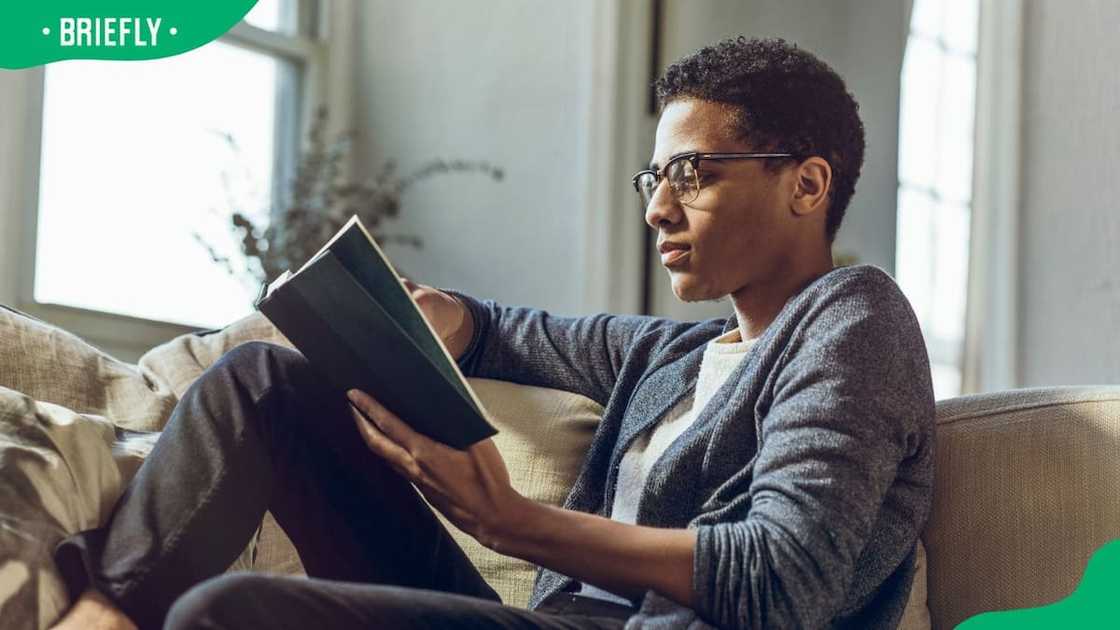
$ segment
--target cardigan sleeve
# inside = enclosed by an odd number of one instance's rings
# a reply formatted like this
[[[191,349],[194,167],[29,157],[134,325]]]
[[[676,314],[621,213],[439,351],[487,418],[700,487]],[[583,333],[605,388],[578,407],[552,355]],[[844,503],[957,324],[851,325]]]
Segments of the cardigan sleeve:
[[[458,363],[466,376],[488,378],[575,392],[603,404],[611,395],[622,367],[638,339],[645,338],[654,347],[659,340],[671,338],[675,331],[688,325],[662,318],[603,314],[580,317],[559,317],[538,309],[502,306],[492,301],[481,301],[458,292],[444,289],[466,305],[474,319],[473,337]]]
[[[901,461],[912,455],[919,436],[933,425],[934,406],[928,361],[916,319],[902,294],[892,283],[881,290],[836,295],[806,318],[784,351],[768,411],[758,420],[760,445],[741,489],[729,491],[730,503],[747,506],[745,519],[716,519],[698,526],[693,582],[698,612],[721,628],[824,627],[843,607],[858,558],[868,544],[875,521]]]

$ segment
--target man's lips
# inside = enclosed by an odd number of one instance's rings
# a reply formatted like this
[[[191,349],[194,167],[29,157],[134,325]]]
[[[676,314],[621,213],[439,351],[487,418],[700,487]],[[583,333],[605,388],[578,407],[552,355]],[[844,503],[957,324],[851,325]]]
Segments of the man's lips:
[[[678,243],[669,241],[662,241],[658,246],[662,264],[667,267],[681,262],[690,255],[690,247],[682,243]]]

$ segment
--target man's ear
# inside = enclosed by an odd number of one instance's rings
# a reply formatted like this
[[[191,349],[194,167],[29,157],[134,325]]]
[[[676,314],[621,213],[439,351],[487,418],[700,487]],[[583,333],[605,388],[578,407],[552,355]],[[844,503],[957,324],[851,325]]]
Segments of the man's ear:
[[[828,194],[831,185],[832,175],[831,167],[827,161],[817,156],[813,156],[805,160],[795,168],[796,186],[791,202],[791,208],[795,214],[804,215],[819,211],[823,211],[827,208]]]

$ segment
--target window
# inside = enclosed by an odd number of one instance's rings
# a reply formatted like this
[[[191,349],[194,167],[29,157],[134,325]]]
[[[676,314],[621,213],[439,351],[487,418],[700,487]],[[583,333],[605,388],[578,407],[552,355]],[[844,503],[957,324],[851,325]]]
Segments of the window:
[[[33,285],[33,301],[200,327],[217,327],[249,313],[257,287],[220,269],[194,237],[196,232],[230,254],[237,250],[229,231],[229,215],[235,209],[264,222],[294,165],[304,102],[302,87],[313,57],[308,38],[310,9],[294,0],[261,0],[238,26],[218,40],[181,56],[139,62],[70,61],[48,65],[44,75],[43,118]]]
[[[978,16],[978,0],[915,0],[903,65],[901,85],[898,208],[896,268],[899,284],[913,305],[925,336],[930,356],[935,393],[939,399],[960,394],[967,289],[972,188]]]

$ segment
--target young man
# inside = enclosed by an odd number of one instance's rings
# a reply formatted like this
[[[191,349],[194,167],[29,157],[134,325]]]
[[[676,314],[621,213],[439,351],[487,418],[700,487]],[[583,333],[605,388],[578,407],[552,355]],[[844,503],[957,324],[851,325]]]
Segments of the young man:
[[[737,39],[700,50],[670,67],[657,86],[662,109],[651,167],[634,178],[675,294],[684,301],[729,297],[735,317],[696,323],[606,315],[567,319],[410,284],[414,295],[467,374],[575,391],[602,403],[606,409],[581,472],[562,510],[528,501],[512,488],[502,458],[489,439],[461,452],[421,437],[366,393],[329,391],[297,352],[261,343],[241,345],[208,370],[183,398],[156,448],[127,491],[107,527],[66,539],[55,554],[74,592],[89,589],[62,625],[102,612],[108,621],[177,628],[389,627],[724,628],[803,627],[890,628],[898,624],[914,576],[915,544],[931,503],[934,406],[927,358],[917,322],[905,298],[887,275],[872,267],[833,268],[830,249],[860,173],[864,143],[857,107],[838,75],[813,56],[779,40]],[[421,501],[409,481],[456,525],[499,553],[525,558],[541,567],[528,611],[504,606]],[[311,580],[221,573],[242,547],[269,508],[300,550]]]

